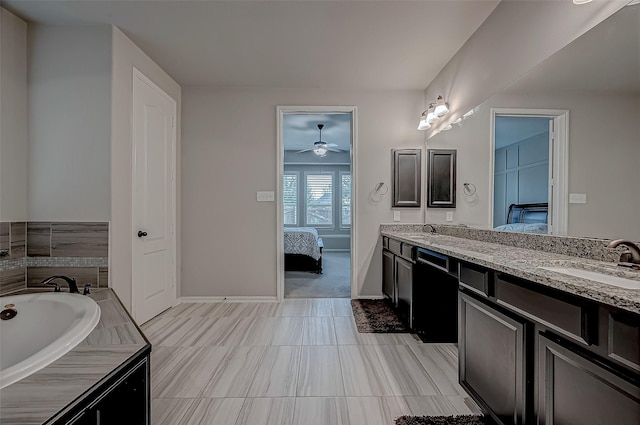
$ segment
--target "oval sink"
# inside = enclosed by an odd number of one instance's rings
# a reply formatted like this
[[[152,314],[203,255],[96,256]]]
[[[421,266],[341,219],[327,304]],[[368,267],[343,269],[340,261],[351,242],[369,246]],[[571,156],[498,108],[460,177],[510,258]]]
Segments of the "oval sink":
[[[49,292],[0,297],[0,309],[4,310],[12,303],[17,313],[12,319],[0,321],[0,388],[3,388],[41,369],[59,358],[79,344],[96,326],[100,317],[100,308],[94,300],[86,296],[75,294]]]
[[[568,275],[597,282],[622,288],[640,290],[640,280],[635,280],[587,270],[569,267],[540,267],[543,269],[554,272]]]

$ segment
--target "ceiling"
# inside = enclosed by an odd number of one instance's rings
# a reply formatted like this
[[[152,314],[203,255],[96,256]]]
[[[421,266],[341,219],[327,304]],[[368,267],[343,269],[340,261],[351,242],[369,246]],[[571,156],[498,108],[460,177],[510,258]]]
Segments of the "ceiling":
[[[500,2],[498,0],[347,1],[343,0],[259,1],[122,0],[118,1],[59,1],[3,0],[2,5],[29,22],[54,25],[82,25],[115,24],[179,83],[184,86],[365,89],[423,90]]]
[[[335,113],[333,114],[285,114],[283,121],[283,138],[284,150],[288,150],[299,151],[311,148],[315,142],[319,140],[319,131],[317,127],[318,124],[323,124],[322,140],[328,144],[335,144],[337,149],[347,152],[350,150],[351,136],[351,113]]]

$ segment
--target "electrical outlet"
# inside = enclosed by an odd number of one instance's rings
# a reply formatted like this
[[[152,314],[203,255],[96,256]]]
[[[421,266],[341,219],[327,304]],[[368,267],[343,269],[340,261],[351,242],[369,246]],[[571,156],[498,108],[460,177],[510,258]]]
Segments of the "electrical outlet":
[[[275,200],[274,193],[273,191],[258,191],[257,194],[257,201],[260,202],[272,202]]]
[[[398,222],[401,221],[401,212],[399,211],[394,211],[393,216],[393,220],[394,222]]]
[[[446,212],[446,221],[448,222],[452,222],[453,220],[453,212],[449,211],[450,212]]]

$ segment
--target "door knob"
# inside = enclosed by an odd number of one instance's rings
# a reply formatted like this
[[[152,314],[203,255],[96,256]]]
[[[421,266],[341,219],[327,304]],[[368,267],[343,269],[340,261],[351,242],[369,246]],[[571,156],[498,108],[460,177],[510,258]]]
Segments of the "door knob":
[[[147,236],[147,232],[143,231],[138,231],[137,236],[140,238],[145,237]]]

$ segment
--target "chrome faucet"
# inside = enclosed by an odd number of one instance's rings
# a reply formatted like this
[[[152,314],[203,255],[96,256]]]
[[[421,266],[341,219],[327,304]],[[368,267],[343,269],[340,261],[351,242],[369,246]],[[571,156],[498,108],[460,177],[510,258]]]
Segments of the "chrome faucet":
[[[75,280],[76,279],[61,275],[57,275],[55,276],[51,276],[43,280],[41,283],[46,285],[51,284],[55,285],[55,292],[60,292],[60,288],[58,284],[52,281],[59,279],[65,280],[68,285],[70,293],[79,293],[79,291]]]
[[[640,264],[640,248],[636,244],[631,241],[622,239],[617,239],[619,240],[614,240],[607,245],[608,248],[615,248],[620,245],[624,245],[628,247],[630,252],[621,254],[624,256],[626,254],[631,256],[631,260],[627,262],[636,264]],[[621,259],[622,262],[622,256]]]

